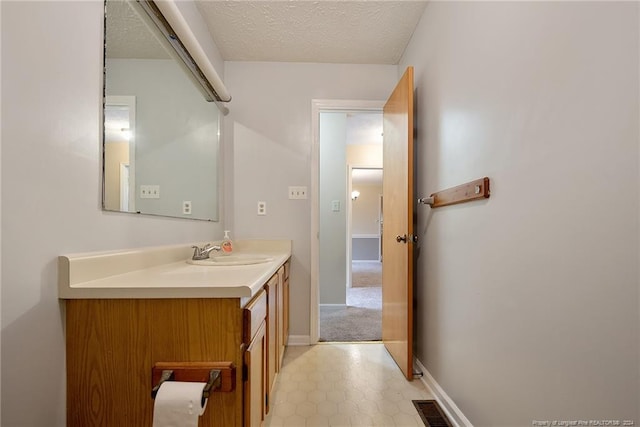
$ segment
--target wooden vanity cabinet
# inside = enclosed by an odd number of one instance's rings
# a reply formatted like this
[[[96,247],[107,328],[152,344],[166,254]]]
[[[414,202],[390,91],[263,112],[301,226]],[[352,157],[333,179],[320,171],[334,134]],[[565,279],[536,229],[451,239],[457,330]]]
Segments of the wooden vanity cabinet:
[[[66,299],[67,407],[67,426],[128,426],[151,427],[154,401],[151,397],[151,369],[157,362],[232,362],[236,369],[235,389],[231,392],[215,392],[209,399],[207,409],[199,421],[199,427],[253,427],[262,425],[269,403],[268,397],[278,372],[287,340],[288,322],[288,284],[287,268],[280,268],[243,309],[238,298],[106,299]]]
[[[243,425],[242,367],[243,363],[243,320],[239,298],[178,298],[174,299],[71,299],[66,301],[67,425],[76,427],[95,426],[123,426],[152,427],[154,401],[151,395],[152,382],[151,377],[153,365],[159,362],[231,362],[236,368],[235,389],[231,392],[214,392],[209,399],[207,409],[200,419],[199,427],[239,427]]]

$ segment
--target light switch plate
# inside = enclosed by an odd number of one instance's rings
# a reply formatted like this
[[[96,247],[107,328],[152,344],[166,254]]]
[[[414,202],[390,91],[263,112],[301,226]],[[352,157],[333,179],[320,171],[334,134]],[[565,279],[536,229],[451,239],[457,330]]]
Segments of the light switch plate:
[[[159,199],[160,197],[160,186],[158,185],[141,185],[140,188],[140,198],[143,199]]]
[[[340,201],[338,200],[333,200],[331,203],[331,207],[333,212],[339,212],[340,210]]]
[[[307,199],[307,187],[305,186],[290,186],[289,185],[288,190],[289,199]]]

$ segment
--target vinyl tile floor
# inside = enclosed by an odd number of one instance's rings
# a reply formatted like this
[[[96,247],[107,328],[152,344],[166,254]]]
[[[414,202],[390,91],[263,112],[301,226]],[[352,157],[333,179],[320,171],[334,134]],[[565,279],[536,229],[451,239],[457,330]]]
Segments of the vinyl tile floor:
[[[315,426],[396,426],[409,427],[424,426],[412,402],[417,399],[433,399],[420,380],[407,381],[400,370],[381,343],[321,343],[313,346],[287,347],[281,371],[277,376],[271,400],[271,409],[265,420],[265,427],[288,426],[296,427]]]

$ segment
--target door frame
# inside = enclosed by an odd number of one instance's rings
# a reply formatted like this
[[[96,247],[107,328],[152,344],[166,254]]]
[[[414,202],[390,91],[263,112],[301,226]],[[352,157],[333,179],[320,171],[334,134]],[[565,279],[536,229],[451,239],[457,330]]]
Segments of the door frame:
[[[108,106],[119,106],[128,108],[129,116],[129,139],[128,143],[129,153],[128,173],[129,179],[128,183],[129,185],[129,197],[128,204],[129,212],[135,212],[136,198],[136,183],[135,176],[136,164],[135,160],[136,144],[136,96],[126,95],[107,95],[105,98],[105,108]],[[106,145],[106,140],[102,142]]]
[[[319,337],[319,223],[319,120],[321,112],[356,111],[382,111],[386,100],[379,101],[365,100],[343,100],[321,99],[312,99],[312,116],[311,120],[312,128],[311,169],[311,226],[310,245],[311,255],[310,260],[311,266],[310,303],[310,328],[309,345],[317,344]]]

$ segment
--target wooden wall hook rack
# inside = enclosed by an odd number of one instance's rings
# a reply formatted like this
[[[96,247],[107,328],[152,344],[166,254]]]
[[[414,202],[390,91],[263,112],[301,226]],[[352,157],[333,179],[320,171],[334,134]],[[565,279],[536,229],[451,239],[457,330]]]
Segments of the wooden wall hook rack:
[[[433,193],[427,198],[420,198],[417,200],[419,204],[426,204],[434,208],[463,203],[490,197],[490,180],[487,176],[461,185]]]

